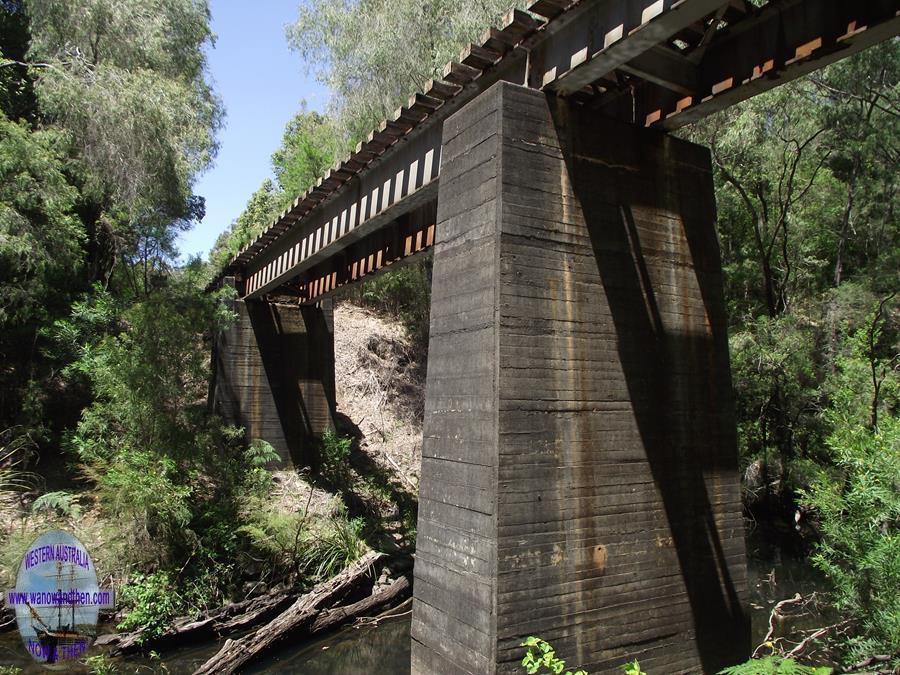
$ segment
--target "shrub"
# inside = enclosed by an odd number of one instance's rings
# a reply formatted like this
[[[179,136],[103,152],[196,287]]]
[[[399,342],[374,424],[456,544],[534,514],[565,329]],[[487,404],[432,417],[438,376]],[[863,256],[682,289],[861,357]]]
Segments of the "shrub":
[[[34,514],[43,511],[47,511],[68,518],[79,518],[81,512],[76,496],[69,492],[65,491],[53,491],[40,496],[32,503],[31,509]]]
[[[119,672],[117,666],[107,654],[99,654],[86,657],[82,660],[87,668],[90,675],[114,675]]]
[[[559,675],[565,671],[565,675],[587,675],[587,671],[581,670],[573,671],[565,670],[565,662],[557,657],[554,648],[546,641],[538,637],[530,636],[520,645],[527,648],[526,653],[522,660],[522,664],[529,675],[544,672]]]
[[[771,655],[760,659],[751,659],[741,664],[723,669],[718,675],[829,675],[833,670],[827,667],[805,666],[797,663],[793,660],[775,655]]]
[[[320,443],[320,471],[325,478],[334,482],[344,482],[348,474],[348,465],[352,444],[352,439],[338,434],[331,430],[327,430],[323,433]]]
[[[330,519],[321,535],[313,541],[307,550],[307,567],[317,579],[326,579],[336,575],[362,556],[368,548],[362,537],[365,522],[360,518],[348,519],[344,513],[339,513]]]
[[[848,659],[855,660],[879,653],[893,654],[900,643],[900,519],[900,417],[896,414],[900,400],[900,379],[893,367],[893,348],[887,349],[884,357],[879,355],[877,345],[879,308],[868,325],[860,328],[849,342],[849,353],[838,358],[836,371],[831,381],[832,403],[825,416],[832,429],[825,443],[831,454],[831,465],[818,471],[809,489],[803,492],[804,502],[819,518],[822,538],[812,559],[814,564],[826,574],[832,586],[832,601],[845,617],[855,619],[859,634],[841,646]]]
[[[158,637],[165,631],[169,624],[183,609],[181,598],[176,592],[175,585],[167,572],[160,571],[147,575],[137,575],[120,590],[119,597],[123,604],[130,609],[117,627],[119,630],[128,631],[139,630],[143,632],[142,641]]]

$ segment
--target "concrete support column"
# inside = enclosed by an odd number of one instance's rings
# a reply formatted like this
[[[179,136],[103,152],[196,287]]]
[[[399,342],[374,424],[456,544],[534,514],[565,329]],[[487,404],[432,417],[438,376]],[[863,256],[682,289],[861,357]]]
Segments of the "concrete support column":
[[[744,534],[722,284],[709,153],[706,149],[656,132],[603,119],[515,84],[500,82],[445,122],[434,269],[412,631],[412,673],[518,673],[522,638],[534,634],[552,642],[564,659],[593,673],[611,673],[635,657],[649,673],[709,673],[748,657],[749,644]]]
[[[237,321],[217,339],[214,365],[213,406],[230,424],[245,427],[247,441],[258,438],[268,441],[277,451],[285,465],[305,466],[315,462],[315,440],[327,429],[333,429],[335,406],[333,315],[331,300],[325,300],[316,307],[269,303],[257,300],[235,300],[233,308],[237,315]]]

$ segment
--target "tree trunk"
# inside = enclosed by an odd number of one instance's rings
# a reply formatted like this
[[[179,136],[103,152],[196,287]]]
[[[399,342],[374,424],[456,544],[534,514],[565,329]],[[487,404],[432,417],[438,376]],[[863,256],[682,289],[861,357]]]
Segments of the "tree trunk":
[[[842,219],[837,248],[834,272],[834,287],[837,288],[840,284],[842,279],[843,259],[843,255],[850,226],[855,194],[855,185],[857,169],[855,165],[848,181],[848,201]]]
[[[269,623],[255,632],[237,640],[227,640],[219,652],[212,657],[196,671],[194,675],[205,675],[215,673],[234,673],[257,657],[278,645],[282,640],[290,635],[313,626],[321,611],[322,606],[345,595],[356,587],[360,581],[366,577],[374,565],[386,556],[382,553],[370,552],[339,575],[315,587]]]

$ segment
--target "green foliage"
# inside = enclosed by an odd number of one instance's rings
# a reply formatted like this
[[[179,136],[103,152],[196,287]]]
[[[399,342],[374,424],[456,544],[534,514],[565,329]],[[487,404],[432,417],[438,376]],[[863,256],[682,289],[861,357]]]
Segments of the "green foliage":
[[[97,654],[95,655],[83,658],[84,665],[88,668],[89,675],[114,675],[120,671],[114,662],[107,654]]]
[[[158,571],[148,575],[137,574],[130,582],[120,589],[118,596],[120,601],[128,610],[123,619],[117,626],[118,630],[127,631],[142,630],[144,640],[156,638],[163,634],[171,621],[183,610],[183,605],[173,581],[167,572]]]
[[[320,445],[320,470],[323,475],[331,480],[338,481],[346,477],[352,444],[352,438],[340,435],[329,429],[322,434]]]
[[[66,491],[53,491],[40,496],[32,503],[31,508],[33,513],[44,511],[55,513],[67,518],[79,518],[81,514],[81,510],[77,501],[77,497],[71,493]]]
[[[22,673],[22,669],[16,666],[4,665],[0,667],[0,675],[18,675]]]
[[[288,42],[311,64],[318,64],[318,77],[336,96],[342,127],[348,130],[351,145],[362,139],[427,80],[440,76],[440,69],[462,49],[515,4],[520,6],[528,3],[505,0],[481,0],[477,2],[456,3],[449,0],[394,0],[390,2],[349,3],[342,0],[316,0],[300,5],[297,23],[288,28]]]
[[[282,192],[281,204],[286,206],[310,187],[332,167],[340,152],[342,143],[339,131],[332,119],[317,112],[307,112],[304,105],[286,126],[281,145],[272,156],[272,165]]]
[[[780,466],[769,478],[773,481],[781,481],[780,488],[794,487],[797,482],[791,474],[796,465],[792,464],[798,455],[815,455],[822,440],[823,426],[818,416],[817,404],[820,396],[820,374],[817,370],[817,336],[812,322],[793,314],[773,318],[764,315],[748,321],[739,329],[734,330],[730,337],[731,362],[737,402],[740,447],[745,463],[761,458],[767,467]]]
[[[253,439],[244,452],[244,462],[247,467],[245,475],[241,483],[240,491],[249,496],[264,498],[272,485],[272,475],[266,468],[280,461],[280,457],[274,447],[263,439]]]
[[[648,675],[641,668],[638,660],[636,659],[632,662],[628,663],[621,666],[621,670],[627,675]]]
[[[328,578],[338,573],[364,554],[368,549],[363,538],[364,521],[358,518],[348,518],[344,509],[339,507],[329,518],[305,512],[299,513],[285,512],[271,506],[268,494],[262,490],[245,495],[241,515],[243,523],[238,529],[239,535],[245,538],[254,558],[262,557],[279,575],[302,575],[305,580]]]
[[[120,203],[137,210],[160,205],[179,211],[188,197],[192,176],[208,165],[215,151],[214,134],[220,123],[220,106],[205,79],[205,47],[213,42],[206,1],[178,0],[162,3],[150,0],[63,0],[53,3],[29,1],[25,4],[31,20],[32,39],[29,59],[48,65],[36,69],[36,88],[40,104],[47,115],[71,132],[82,157],[104,190],[111,192]]]
[[[826,667],[804,666],[789,658],[784,658],[774,655],[758,659],[751,659],[742,664],[726,668],[720,671],[720,675],[829,675],[833,672],[831,668]]]
[[[848,353],[837,358],[837,369],[830,383],[833,404],[825,414],[832,429],[827,441],[831,462],[820,468],[804,496],[805,503],[818,517],[823,537],[813,557],[813,563],[827,575],[833,586],[833,601],[845,617],[855,619],[861,628],[860,634],[844,646],[848,657],[854,659],[895,650],[900,641],[900,521],[900,378],[889,366],[895,358],[891,344],[883,346],[888,358],[878,355],[879,336],[889,333],[874,312],[865,326],[860,327],[849,341]],[[882,377],[877,395],[873,401],[873,373]],[[879,411],[876,427],[873,410]]]
[[[64,288],[69,277],[76,274],[83,257],[82,246],[85,240],[84,228],[73,212],[78,192],[67,180],[66,136],[54,130],[32,131],[24,124],[11,122],[0,116],[0,290],[0,327],[5,331],[46,319],[51,308],[58,307],[59,298],[54,297],[57,289]]]
[[[29,77],[27,68],[19,64],[25,61],[30,37],[27,18],[17,2],[6,1],[0,4],[0,111],[10,120],[32,120],[36,112],[36,105],[32,81]]]
[[[245,452],[246,460],[251,467],[259,469],[267,466],[273,463],[280,461],[280,457],[272,445],[263,439],[253,439]]]
[[[32,488],[38,476],[23,469],[23,465],[26,463],[31,444],[28,438],[16,434],[13,428],[0,433],[0,486],[0,496],[5,496],[9,493],[20,492]]]
[[[540,638],[529,636],[519,645],[527,648],[521,663],[529,675],[545,672],[555,675],[587,675],[586,671],[580,670],[573,671],[565,669],[565,661],[558,658],[552,645]]]
[[[330,519],[324,530],[306,551],[307,568],[312,570],[315,577],[321,579],[327,579],[339,573],[366,553],[368,548],[362,537],[364,522],[361,518],[348,519],[344,513],[340,513]]]
[[[139,562],[143,556],[155,556],[162,562],[188,555],[193,564],[181,578],[182,584],[204,574],[204,564],[223,565],[222,584],[230,583],[226,572],[233,553],[234,533],[223,534],[215,523],[233,521],[237,505],[230,496],[251,467],[252,457],[243,457],[238,449],[239,431],[226,428],[206,407],[209,365],[203,333],[225,325],[232,318],[216,297],[199,293],[191,270],[187,270],[124,310],[100,290],[76,305],[70,320],[56,322],[50,331],[58,354],[73,359],[63,371],[68,382],[84,382],[95,398],[68,439],[67,446],[91,481],[103,515],[119,524],[121,535],[131,541],[123,561]]]

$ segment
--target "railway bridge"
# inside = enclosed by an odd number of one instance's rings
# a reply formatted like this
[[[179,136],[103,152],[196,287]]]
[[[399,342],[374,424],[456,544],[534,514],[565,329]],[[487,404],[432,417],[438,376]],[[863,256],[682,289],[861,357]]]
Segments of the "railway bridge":
[[[275,446],[285,459],[303,455],[309,440],[333,424],[334,384],[331,295],[342,287],[433,252],[434,262],[412,630],[412,673],[495,673],[516,671],[522,637],[538,634],[591,672],[611,672],[633,657],[652,673],[711,672],[746,658],[750,649],[746,566],[733,404],[709,151],[666,133],[898,34],[897,0],[537,0],[526,12],[514,10],[382,124],[232,261],[215,283],[235,285],[239,322],[217,341],[213,400],[224,415]]]

